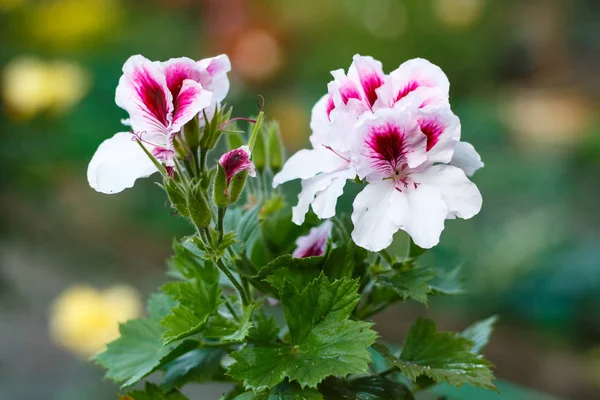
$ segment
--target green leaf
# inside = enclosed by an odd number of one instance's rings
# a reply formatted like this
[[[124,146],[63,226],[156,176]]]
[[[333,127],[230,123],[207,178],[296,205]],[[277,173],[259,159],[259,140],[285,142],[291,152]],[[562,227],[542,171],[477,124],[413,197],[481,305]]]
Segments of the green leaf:
[[[448,271],[436,270],[436,278],[430,282],[430,285],[432,290],[432,294],[451,295],[458,295],[464,293],[462,273],[462,268],[460,265]]]
[[[375,341],[377,334],[370,329],[373,324],[350,320],[349,316],[359,300],[357,282],[345,279],[331,282],[322,274],[301,291],[292,284],[286,283],[283,290],[282,303],[292,342],[290,346],[272,347],[247,347],[231,355],[237,361],[229,367],[229,375],[236,379],[243,380],[245,386],[255,391],[270,389],[288,377],[290,381],[296,381],[303,387],[315,387],[324,378],[331,375],[343,376],[353,373],[363,373],[367,371],[370,358],[367,348]]]
[[[161,385],[162,390],[169,390],[175,387],[179,387],[188,382],[193,382],[200,383],[213,380],[217,380],[224,375],[224,370],[221,366],[221,361],[226,353],[224,349],[216,347],[214,348],[201,348],[193,350],[172,361],[164,367],[165,371]]]
[[[265,265],[259,272],[259,278],[267,282],[275,288],[278,292],[282,292],[286,281],[291,283],[298,288],[304,288],[311,282],[321,274],[321,267],[325,259],[323,256],[300,258],[293,258],[291,255],[287,254],[279,257]]]
[[[164,392],[157,386],[151,383],[147,382],[146,383],[144,391],[135,390],[137,391],[128,392],[126,396],[122,397],[122,399],[143,400],[190,400],[176,389]]]
[[[172,270],[178,271],[183,278],[190,279],[197,277],[205,281],[215,282],[219,278],[219,273],[213,262],[205,260],[203,252],[190,240],[184,238],[181,242],[174,241],[173,247],[175,255],[170,258],[168,262],[169,268]]]
[[[459,387],[465,384],[483,388],[496,389],[492,382],[494,378],[490,368],[491,364],[481,356],[472,353],[474,342],[458,334],[449,332],[438,332],[433,322],[429,320],[419,319],[409,330],[402,352],[399,358],[394,357],[385,346],[377,344],[373,347],[378,351],[393,365],[400,369],[403,374],[414,381],[421,375],[429,377],[437,383],[444,382]]]
[[[475,354],[479,354],[484,346],[488,343],[491,335],[493,331],[494,325],[497,321],[497,316],[493,316],[483,320],[475,323],[470,326],[463,331],[461,335],[472,342],[473,342],[473,346],[471,352]]]
[[[254,325],[248,333],[247,340],[250,343],[255,345],[270,346],[275,344],[279,337],[280,330],[274,318],[266,315],[261,308],[258,313],[255,314],[254,319]]]
[[[435,276],[431,268],[424,266],[420,266],[412,264],[404,265],[399,270],[394,270],[392,275],[381,275],[376,278],[376,282],[383,286],[394,290],[403,300],[412,299],[427,304],[427,295],[432,291],[429,283]]]
[[[354,277],[354,271],[364,264],[364,261],[368,255],[368,251],[355,245],[352,240],[348,240],[346,243],[335,248],[328,253],[324,265],[324,272],[331,280],[340,279],[346,277],[350,278]]]
[[[221,343],[229,343],[242,342],[246,337],[253,326],[252,315],[258,303],[253,303],[245,308],[239,323],[230,318],[225,317],[221,314],[216,314],[210,317],[206,325],[206,329],[201,333],[208,338],[215,338],[219,339]]]
[[[232,400],[322,400],[323,396],[317,390],[308,388],[302,388],[296,383],[283,382],[275,387],[269,392],[258,393],[250,392],[246,392],[237,396]]]
[[[164,294],[156,294],[151,297],[148,303],[149,318],[131,320],[119,326],[120,337],[107,345],[106,350],[95,357],[93,360],[107,369],[106,377],[122,383],[122,387],[130,386],[180,354],[189,347],[189,343],[175,343],[164,346],[162,338],[164,331],[158,322],[170,309],[174,301]]]
[[[462,293],[462,284],[460,280],[460,269],[458,268],[448,272],[444,272],[434,267],[424,265],[420,265],[410,262],[395,263],[391,271],[377,276],[375,280],[379,287],[392,289],[403,301],[410,299],[426,304],[428,300],[428,295],[440,294],[447,295],[454,295]],[[387,295],[389,301],[395,300]]]
[[[320,392],[323,393],[325,400],[414,400],[413,396],[408,388],[402,384],[378,375],[371,375],[348,380],[345,380],[333,377],[326,379],[319,387]]]
[[[209,282],[196,278],[190,281],[169,283],[163,286],[163,291],[171,296],[180,303],[178,306],[172,309],[172,314],[168,315],[161,321],[161,325],[165,328],[164,339],[166,344],[195,334],[202,330],[209,317],[218,311],[219,307],[223,304],[223,300],[221,296],[221,289],[218,282]]]

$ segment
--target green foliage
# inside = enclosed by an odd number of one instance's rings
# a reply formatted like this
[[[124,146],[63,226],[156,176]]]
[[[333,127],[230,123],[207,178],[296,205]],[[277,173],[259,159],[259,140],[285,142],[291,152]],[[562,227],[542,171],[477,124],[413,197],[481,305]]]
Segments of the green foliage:
[[[121,383],[123,387],[130,386],[171,360],[189,349],[189,343],[173,343],[163,346],[163,337],[164,331],[159,324],[160,320],[170,311],[174,304],[171,298],[164,294],[156,294],[149,299],[148,308],[149,318],[138,319],[129,321],[119,326],[120,337],[107,345],[107,349],[94,358],[95,362],[107,369],[106,377]]]
[[[473,342],[473,346],[471,352],[475,354],[479,354],[483,348],[488,343],[490,338],[493,331],[494,325],[497,321],[497,316],[493,316],[484,320],[476,322],[464,330],[461,335],[472,342]]]
[[[183,400],[188,400],[188,398],[175,389],[164,392],[157,386],[151,383],[146,382],[145,387],[143,391],[137,390],[129,392],[124,396],[120,396],[122,400]]]
[[[174,207],[196,227],[195,234],[174,243],[174,254],[168,261],[168,274],[177,280],[162,286],[162,292],[149,300],[149,317],[126,322],[120,328],[121,337],[108,345],[106,351],[96,357],[96,361],[107,369],[106,376],[129,387],[155,371],[163,371],[161,387],[147,383],[144,390],[132,391],[121,398],[131,400],[185,400],[179,389],[188,383],[230,382],[235,386],[222,400],[414,400],[413,393],[443,382],[460,387],[465,384],[494,390],[491,366],[479,353],[490,337],[495,317],[474,324],[461,333],[438,332],[431,321],[419,320],[410,329],[401,352],[392,354],[387,347],[375,343],[377,336],[372,323],[364,321],[393,303],[412,300],[426,304],[430,295],[461,293],[459,269],[445,272],[417,261],[425,251],[410,243],[407,254],[371,253],[357,246],[351,239],[351,219],[333,217],[333,231],[322,256],[298,258],[292,256],[298,238],[322,222],[311,212],[302,226],[295,225],[282,195],[267,188],[271,173],[281,169],[284,157],[277,125],[268,124],[266,139],[260,125],[263,113],[259,114],[248,144],[261,179],[249,185],[249,203],[237,208],[233,204],[245,186],[246,172],[237,175],[227,184],[223,169],[205,164],[215,157],[209,153],[216,145],[231,115],[231,109],[217,108],[210,122],[205,113],[203,128],[194,120],[184,128],[185,143],[177,138],[176,172],[173,178],[164,175],[163,187]],[[230,137],[230,147],[239,137],[234,132]],[[273,299],[279,300],[281,307],[273,306]]]
[[[459,334],[448,332],[438,332],[433,321],[419,319],[410,329],[399,357],[394,357],[386,347],[378,344],[374,346],[388,361],[392,365],[396,367],[411,380],[415,381],[419,377],[424,375],[439,383],[444,382],[459,387],[464,384],[491,389],[496,389],[492,382],[493,376],[491,369],[491,364],[480,355],[473,353],[474,342]],[[481,334],[486,329],[479,329]]]
[[[323,274],[301,291],[287,282],[283,289],[282,303],[292,342],[283,346],[264,346],[248,347],[232,354],[236,362],[230,366],[229,373],[233,378],[242,380],[247,388],[257,391],[271,388],[287,378],[298,383],[302,386],[315,387],[326,377],[332,375],[346,375],[352,373],[363,373],[367,371],[367,364],[370,358],[367,348],[376,338],[376,333],[370,329],[372,324],[349,320],[350,314],[359,300],[356,282],[347,279],[331,282]]]
[[[360,377],[348,380],[331,377],[324,381],[319,387],[320,392],[324,395],[324,400],[414,400],[412,394],[408,388],[402,384],[379,375],[372,375],[370,376]]]
[[[217,380],[224,375],[224,370],[221,365],[221,362],[226,353],[225,349],[216,347],[214,348],[198,348],[182,355],[168,364],[164,368],[165,372],[162,380],[161,387],[164,390],[170,390],[176,387],[180,387],[187,382],[191,382],[200,383],[213,380]]]
[[[218,283],[218,271],[215,266],[213,274],[216,274],[217,279],[210,281],[197,277],[189,281],[169,283],[163,286],[162,290],[178,302],[178,305],[172,309],[172,313],[168,315],[161,321],[161,325],[165,328],[164,339],[167,344],[193,335],[202,329],[211,315],[217,312],[219,308],[223,303],[221,288]]]

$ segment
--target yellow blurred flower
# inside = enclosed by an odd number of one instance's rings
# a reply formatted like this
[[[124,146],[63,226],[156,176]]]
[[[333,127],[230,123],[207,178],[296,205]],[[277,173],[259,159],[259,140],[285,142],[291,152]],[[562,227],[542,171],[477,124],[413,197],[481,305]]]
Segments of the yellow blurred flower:
[[[63,48],[76,46],[99,35],[111,32],[118,24],[122,13],[117,0],[45,0],[47,1],[36,2],[29,11],[28,23],[27,27],[33,37],[40,42]]]
[[[72,62],[60,60],[47,62],[34,57],[24,56],[11,61],[5,68],[3,75],[3,95],[9,114],[21,119],[28,119],[41,112],[46,111],[61,113],[68,111],[88,92],[90,85],[89,73],[80,66]]]
[[[127,320],[139,317],[142,312],[142,304],[138,292],[133,288],[127,285],[115,285],[103,291],[98,290],[88,285],[78,285],[69,288],[59,295],[52,306],[49,325],[50,335],[54,342],[80,356],[89,357],[104,349],[106,343],[119,337],[118,324]]]

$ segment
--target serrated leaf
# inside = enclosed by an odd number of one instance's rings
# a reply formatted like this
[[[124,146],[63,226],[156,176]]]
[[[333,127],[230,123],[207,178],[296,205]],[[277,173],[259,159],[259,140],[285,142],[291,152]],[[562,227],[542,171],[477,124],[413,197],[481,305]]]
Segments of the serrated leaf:
[[[389,275],[381,275],[376,278],[376,282],[383,286],[393,290],[404,300],[413,299],[422,303],[427,304],[427,295],[432,291],[429,282],[436,276],[431,269],[432,268],[410,264],[394,271]]]
[[[496,389],[492,382],[494,377],[490,368],[491,364],[481,356],[472,353],[473,342],[456,333],[448,332],[438,332],[431,320],[419,319],[409,330],[402,352],[399,358],[393,356],[385,346],[377,344],[372,346],[385,357],[390,364],[398,367],[405,376],[414,381],[420,376],[424,375],[431,378],[437,383],[444,382],[459,387],[466,383],[481,388]]]
[[[255,314],[254,319],[254,326],[248,331],[247,342],[256,345],[269,346],[274,345],[277,341],[279,336],[280,330],[274,318],[267,316],[261,308],[258,313]]]
[[[177,271],[184,279],[191,279],[196,277],[206,281],[214,282],[218,279],[219,273],[213,263],[204,259],[204,253],[190,240],[184,239],[180,242],[174,240],[173,248],[175,253],[168,261],[168,266],[171,271]]]
[[[165,371],[161,385],[162,390],[169,390],[175,387],[179,387],[188,382],[200,383],[212,380],[216,380],[223,375],[225,371],[221,366],[221,361],[226,353],[224,349],[216,347],[214,348],[201,348],[193,350],[185,354],[174,360],[165,366]]]
[[[291,255],[287,254],[279,257],[265,265],[259,272],[259,278],[267,282],[279,292],[283,290],[286,281],[299,288],[303,288],[320,275],[321,271],[321,267],[325,259],[323,256],[300,258],[293,258]]]
[[[130,392],[128,392],[125,398],[128,398],[134,400],[190,400],[177,390],[172,390],[164,392],[157,386],[151,383],[147,382],[146,383],[144,391],[137,390]]]
[[[179,302],[178,306],[172,309],[172,313],[163,318],[160,324],[165,328],[164,339],[166,344],[188,337],[197,333],[202,330],[210,316],[216,313],[223,302],[221,295],[221,289],[218,282],[207,282],[197,278],[190,281],[169,283],[163,286],[163,291]]]
[[[362,266],[364,261],[368,255],[368,251],[360,247],[356,246],[352,240],[348,240],[347,242],[331,250],[327,255],[324,264],[324,272],[331,280],[340,279],[346,277],[351,278],[355,276],[354,274],[355,270]]]
[[[119,326],[120,337],[107,345],[106,350],[95,357],[93,360],[107,369],[106,377],[122,383],[122,387],[130,386],[183,352],[190,345],[186,343],[173,343],[164,347],[162,338],[164,331],[159,324],[160,320],[173,304],[173,300],[164,294],[156,294],[151,297],[148,303],[149,318],[131,320]]]
[[[436,270],[436,278],[430,282],[430,285],[432,290],[432,294],[451,295],[458,295],[464,293],[462,274],[462,268],[460,265],[448,271],[444,271]]]
[[[377,375],[368,376],[347,380],[332,377],[324,381],[319,387],[320,392],[323,393],[325,400],[415,400],[409,389],[404,385],[381,376]]]
[[[252,315],[258,303],[252,303],[244,309],[242,316],[238,322],[221,314],[216,314],[210,317],[206,324],[206,328],[202,333],[204,337],[218,339],[222,343],[229,343],[242,342],[246,337],[253,326]]]
[[[308,388],[302,389],[297,383],[283,382],[275,387],[269,392],[260,393],[248,392],[243,393],[233,398],[233,400],[322,400],[323,396],[317,390]]]
[[[357,282],[345,279],[331,282],[322,274],[301,291],[289,283],[284,285],[282,303],[291,338],[291,346],[273,347],[247,347],[231,355],[237,361],[229,367],[229,375],[244,382],[246,387],[255,391],[270,389],[285,379],[296,381],[303,387],[315,387],[324,378],[331,375],[344,376],[351,373],[363,373],[367,371],[370,358],[367,348],[373,343],[378,335],[370,329],[373,324],[350,320],[349,316],[359,300]]]
[[[473,346],[471,352],[475,354],[479,354],[484,346],[488,343],[494,328],[494,325],[497,321],[497,316],[493,316],[484,320],[476,322],[465,329],[461,334],[464,337],[473,342]]]

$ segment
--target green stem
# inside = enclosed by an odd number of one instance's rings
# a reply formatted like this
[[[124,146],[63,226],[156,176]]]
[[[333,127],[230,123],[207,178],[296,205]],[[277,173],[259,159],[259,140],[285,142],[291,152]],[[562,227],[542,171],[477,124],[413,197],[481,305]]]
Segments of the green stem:
[[[204,172],[206,169],[206,161],[207,153],[206,149],[202,148],[199,149],[200,153],[200,162],[199,169],[200,167],[200,172]]]
[[[250,303],[248,296],[244,288],[241,284],[223,262],[220,258],[216,262],[218,268],[225,274],[232,284],[236,289],[241,297],[242,303],[245,306],[249,305]]]
[[[248,145],[248,146],[251,152],[252,151],[254,146],[261,126],[264,113],[265,112],[261,111],[258,116],[249,140]]]
[[[217,228],[218,236],[218,243],[219,245],[222,241],[224,234],[224,219],[227,209],[227,207],[219,207],[218,210]]]
[[[235,320],[239,322],[240,320],[240,318],[230,301],[226,296],[225,298],[225,304],[228,309],[232,315]]]

